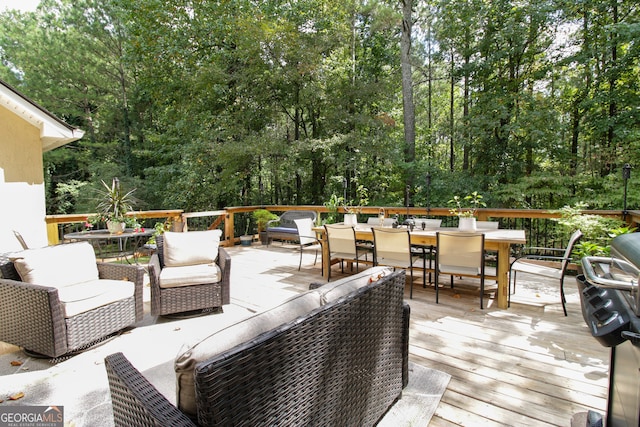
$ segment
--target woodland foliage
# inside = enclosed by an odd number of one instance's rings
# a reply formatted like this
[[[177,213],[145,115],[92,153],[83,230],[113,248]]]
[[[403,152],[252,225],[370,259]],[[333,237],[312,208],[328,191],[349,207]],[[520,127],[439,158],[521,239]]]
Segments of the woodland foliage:
[[[86,132],[84,139],[48,153],[44,159],[49,213],[92,212],[96,190],[117,175],[127,188],[137,188],[138,209],[214,210],[227,206],[269,204],[322,204],[335,195],[353,200],[360,185],[368,189],[369,205],[420,205],[444,206],[456,194],[482,193],[489,207],[526,208],[557,208],[583,201],[591,208],[623,209],[622,166],[640,164],[640,13],[637,1],[477,0],[413,0],[410,56],[415,120],[415,156],[408,156],[404,133],[400,43],[406,2],[345,0],[252,1],[154,0],[43,0],[36,12],[5,11],[0,16],[0,77],[50,111]],[[633,172],[628,188],[628,209],[639,208],[638,172]]]

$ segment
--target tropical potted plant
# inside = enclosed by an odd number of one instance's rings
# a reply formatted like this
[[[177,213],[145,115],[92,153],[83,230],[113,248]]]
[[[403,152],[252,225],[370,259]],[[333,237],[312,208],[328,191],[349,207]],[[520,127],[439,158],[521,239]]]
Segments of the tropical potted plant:
[[[476,191],[463,197],[458,196],[454,196],[448,203],[453,206],[449,211],[453,215],[458,216],[459,220],[459,230],[464,231],[476,231],[476,219],[477,209],[481,207],[486,207],[486,203],[482,200],[483,196]]]
[[[263,245],[267,245],[266,230],[268,222],[274,220],[278,219],[277,215],[265,209],[258,209],[252,212],[252,216],[256,222],[258,234],[259,234],[260,240]]]
[[[106,222],[107,229],[113,234],[119,234],[123,232],[126,227],[128,220],[126,213],[132,210],[132,206],[134,202],[133,195],[135,189],[126,192],[122,189],[118,177],[112,179],[111,187],[102,180],[101,181],[104,188],[99,191],[100,200],[97,206],[98,215],[102,221]]]

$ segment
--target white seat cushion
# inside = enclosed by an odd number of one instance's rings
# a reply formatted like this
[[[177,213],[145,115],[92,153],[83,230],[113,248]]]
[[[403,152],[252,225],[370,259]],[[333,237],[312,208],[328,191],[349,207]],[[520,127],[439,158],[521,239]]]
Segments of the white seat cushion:
[[[193,285],[213,283],[218,283],[221,279],[221,271],[218,265],[214,263],[203,264],[184,266],[170,267],[166,267],[161,270],[160,277],[160,288],[170,288]]]
[[[209,230],[205,231],[181,232],[165,232],[163,236],[164,241],[163,245],[163,261],[165,266],[173,267],[214,263],[218,256],[218,248],[222,232],[219,230]]]
[[[58,288],[58,292],[59,298],[64,308],[66,319],[81,313],[133,296],[135,291],[135,284],[129,281],[100,279],[79,283]]]

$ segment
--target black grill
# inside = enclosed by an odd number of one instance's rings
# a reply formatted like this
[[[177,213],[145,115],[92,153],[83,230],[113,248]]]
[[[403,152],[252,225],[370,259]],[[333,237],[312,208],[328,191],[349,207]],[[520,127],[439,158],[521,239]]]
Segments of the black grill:
[[[606,423],[608,427],[614,426],[635,427],[640,426],[640,302],[638,288],[638,280],[640,276],[640,233],[631,233],[614,238],[611,245],[611,257],[586,257],[582,259],[584,274],[577,276],[578,287],[581,291],[581,301],[583,317],[590,329],[591,333],[603,346],[611,347],[611,358],[609,380],[609,390]]]

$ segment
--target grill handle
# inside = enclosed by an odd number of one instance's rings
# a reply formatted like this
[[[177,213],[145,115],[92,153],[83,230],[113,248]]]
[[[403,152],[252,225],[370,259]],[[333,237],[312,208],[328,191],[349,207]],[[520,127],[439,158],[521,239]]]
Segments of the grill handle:
[[[637,346],[640,342],[640,334],[630,331],[622,331],[621,336],[625,339],[631,342],[632,344]]]
[[[628,283],[622,282],[618,280],[612,280],[599,277],[596,273],[593,267],[593,263],[611,264],[611,258],[605,257],[583,257],[581,260],[585,277],[592,283],[600,287],[608,288],[627,291],[633,291],[637,288],[637,284],[632,281]]]

